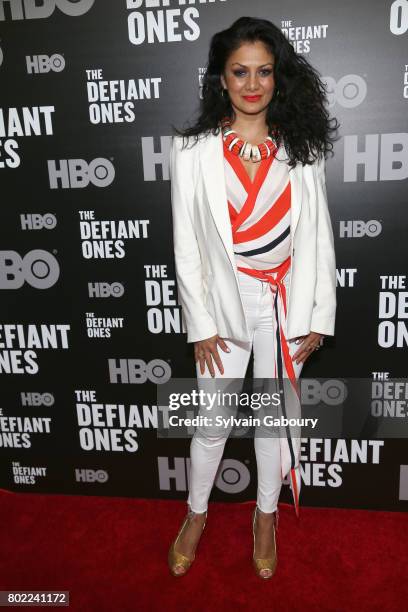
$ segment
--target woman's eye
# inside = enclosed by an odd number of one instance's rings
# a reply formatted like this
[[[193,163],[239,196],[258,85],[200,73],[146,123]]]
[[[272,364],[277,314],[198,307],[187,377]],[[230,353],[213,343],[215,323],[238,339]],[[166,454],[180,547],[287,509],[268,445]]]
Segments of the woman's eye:
[[[245,75],[246,73],[246,71],[242,70],[238,70],[233,72],[234,76],[239,77],[241,77]],[[272,74],[272,70],[270,69],[262,69],[264,70],[260,70],[261,75],[264,76],[268,76]]]

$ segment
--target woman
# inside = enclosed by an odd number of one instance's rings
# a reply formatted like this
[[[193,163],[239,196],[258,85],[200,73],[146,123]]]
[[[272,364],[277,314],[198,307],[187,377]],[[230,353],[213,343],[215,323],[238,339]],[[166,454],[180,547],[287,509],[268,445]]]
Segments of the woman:
[[[286,378],[295,384],[305,361],[327,335],[334,335],[336,303],[336,272],[333,234],[327,203],[325,180],[325,153],[332,148],[330,120],[324,107],[325,89],[316,72],[304,58],[298,55],[279,29],[267,20],[241,17],[230,28],[213,35],[202,90],[201,112],[196,124],[173,137],[170,160],[174,247],[178,292],[189,343],[194,343],[197,379],[244,378],[252,350],[254,355],[253,378]],[[268,580],[275,572],[277,558],[275,534],[278,499],[283,479],[288,473],[297,511],[300,485],[299,468],[300,440],[261,436],[255,438],[258,479],[257,501],[252,520],[254,544],[252,559],[257,576]],[[173,576],[185,575],[194,560],[197,545],[205,525],[209,496],[224,449],[226,433],[213,428],[199,427],[191,440],[191,465],[187,515],[169,551],[168,562]],[[183,135],[191,145],[185,146]]]

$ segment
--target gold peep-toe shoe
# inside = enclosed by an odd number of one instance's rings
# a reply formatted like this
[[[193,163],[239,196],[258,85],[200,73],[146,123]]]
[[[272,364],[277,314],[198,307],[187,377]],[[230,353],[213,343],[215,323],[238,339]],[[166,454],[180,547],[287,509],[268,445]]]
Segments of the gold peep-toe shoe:
[[[185,527],[194,513],[190,510],[187,514],[185,519],[178,533],[176,538],[171,545],[168,554],[168,563],[170,571],[174,577],[184,576],[190,568],[195,558],[195,552],[191,559],[188,557],[176,551],[175,548],[180,537],[183,532]],[[182,566],[185,571],[179,573],[175,571],[177,566]],[[206,517],[203,524],[202,531],[203,531],[206,523],[207,517],[207,512]]]
[[[277,525],[278,511],[274,512],[273,537],[273,552],[271,557],[267,558],[255,558],[255,525],[258,507],[256,505],[253,514],[253,522],[252,520],[254,545],[253,554],[253,565],[256,573],[260,578],[265,579],[270,579],[274,575],[277,563],[276,531]],[[270,570],[270,573],[266,576],[262,574],[262,570]]]

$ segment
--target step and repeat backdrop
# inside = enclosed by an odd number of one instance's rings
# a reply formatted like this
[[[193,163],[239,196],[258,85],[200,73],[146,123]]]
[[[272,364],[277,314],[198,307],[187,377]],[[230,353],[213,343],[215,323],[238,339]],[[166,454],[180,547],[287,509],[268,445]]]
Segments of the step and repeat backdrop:
[[[8,491],[187,499],[190,439],[158,439],[157,386],[173,377],[195,377],[193,344],[187,344],[177,294],[173,255],[169,165],[172,124],[182,127],[196,115],[211,36],[243,15],[270,19],[284,32],[291,44],[317,68],[328,87],[329,110],[340,122],[339,138],[326,162],[327,191],[336,244],[338,306],[335,337],[309,359],[302,372],[304,377],[388,379],[406,376],[408,333],[407,265],[408,91],[408,1],[312,0],[305,5],[297,0],[207,0],[1,0],[0,5],[0,166],[1,188],[0,227],[0,487]],[[402,510],[408,509],[408,447],[406,439],[308,439],[302,443],[302,505]],[[253,440],[229,439],[211,499],[235,502],[255,499],[257,482]],[[284,485],[281,501],[291,501],[288,485]],[[399,398],[406,404],[408,391]]]

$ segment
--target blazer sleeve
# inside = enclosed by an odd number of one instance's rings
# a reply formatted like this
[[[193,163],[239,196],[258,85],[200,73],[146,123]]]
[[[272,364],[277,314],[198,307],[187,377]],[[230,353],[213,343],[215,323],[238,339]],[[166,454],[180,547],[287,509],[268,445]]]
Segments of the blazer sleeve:
[[[328,206],[325,173],[325,159],[323,154],[314,165],[317,188],[317,278],[310,330],[325,335],[334,335],[336,306],[336,264],[333,231]]]
[[[195,342],[209,338],[217,334],[217,330],[215,322],[205,307],[201,257],[195,231],[194,220],[195,163],[197,144],[190,148],[181,149],[182,143],[182,136],[173,136],[170,151],[171,204],[172,208],[173,236],[176,275],[178,291],[178,300],[182,308],[182,315],[187,332],[187,342]]]

